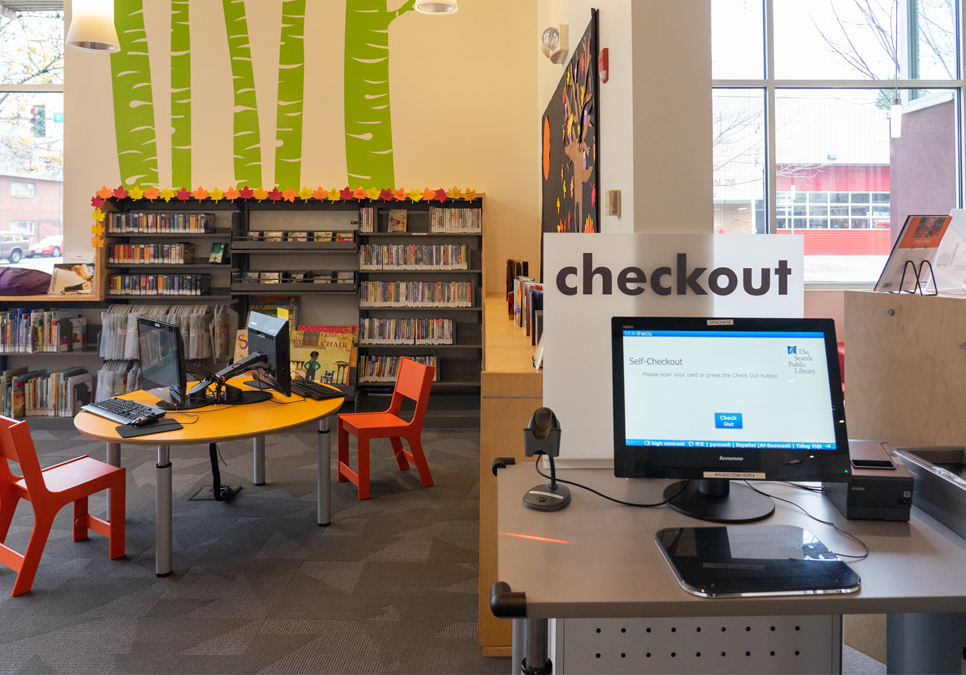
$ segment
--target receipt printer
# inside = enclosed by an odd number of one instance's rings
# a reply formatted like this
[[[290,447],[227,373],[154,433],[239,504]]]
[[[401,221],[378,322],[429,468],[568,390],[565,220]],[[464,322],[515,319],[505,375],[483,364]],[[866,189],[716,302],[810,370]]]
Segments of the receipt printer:
[[[825,495],[847,519],[857,520],[909,521],[913,492],[913,478],[900,461],[895,458],[891,447],[881,441],[849,439],[849,448],[852,467],[851,479],[846,483],[823,482]]]

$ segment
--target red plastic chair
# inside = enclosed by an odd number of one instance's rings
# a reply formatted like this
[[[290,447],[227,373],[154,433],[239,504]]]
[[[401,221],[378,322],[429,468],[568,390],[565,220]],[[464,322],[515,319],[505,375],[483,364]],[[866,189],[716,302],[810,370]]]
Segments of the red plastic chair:
[[[416,465],[423,487],[433,486],[433,480],[420,443],[421,432],[428,404],[435,367],[421,364],[404,357],[400,363],[393,395],[389,409],[379,413],[348,413],[338,415],[338,482],[351,481],[358,489],[358,500],[366,499],[370,497],[369,440],[376,438],[389,438],[400,470],[408,470],[410,462]],[[349,454],[348,439],[350,433],[358,438],[358,471],[353,471],[349,465]],[[416,404],[412,422],[407,422],[399,417],[403,397],[414,400]],[[411,451],[405,451],[400,439],[406,439]]]
[[[125,552],[125,469],[115,467],[84,456],[42,470],[26,422],[0,416],[0,563],[18,573],[11,596],[17,596],[30,590],[55,517],[64,506],[73,502],[73,538],[74,542],[86,539],[90,529],[109,538],[109,559],[121,557]],[[20,498],[32,503],[35,516],[34,528],[24,555],[3,544]],[[109,523],[88,513],[88,496],[109,488],[111,492]],[[10,460],[20,465],[22,477],[13,474],[9,465]]]

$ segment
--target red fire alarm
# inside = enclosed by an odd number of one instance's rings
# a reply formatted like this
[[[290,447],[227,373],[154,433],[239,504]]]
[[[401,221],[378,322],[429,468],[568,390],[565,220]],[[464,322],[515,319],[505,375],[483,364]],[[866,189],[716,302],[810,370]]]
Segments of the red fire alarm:
[[[600,50],[599,57],[599,71],[601,82],[606,83],[609,78],[609,51],[607,47]]]

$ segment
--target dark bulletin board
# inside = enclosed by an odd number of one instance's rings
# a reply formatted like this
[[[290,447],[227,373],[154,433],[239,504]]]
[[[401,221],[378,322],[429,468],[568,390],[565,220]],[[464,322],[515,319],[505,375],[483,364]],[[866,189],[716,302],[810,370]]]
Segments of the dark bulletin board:
[[[599,163],[597,138],[598,122],[598,10],[592,9],[591,20],[583,35],[574,47],[572,57],[544,114],[542,122],[542,191],[543,197],[542,232],[600,232],[600,212]]]

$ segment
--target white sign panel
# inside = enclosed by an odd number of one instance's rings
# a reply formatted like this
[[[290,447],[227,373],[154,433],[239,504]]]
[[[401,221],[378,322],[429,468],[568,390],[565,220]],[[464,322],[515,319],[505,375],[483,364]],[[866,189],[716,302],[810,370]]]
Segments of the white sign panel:
[[[613,466],[613,424],[610,327],[613,316],[782,317],[801,318],[804,311],[803,236],[640,234],[545,234],[544,245],[544,405],[554,410],[562,427],[559,462],[561,466]]]

